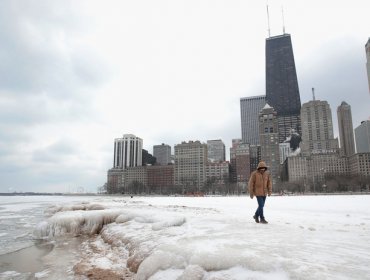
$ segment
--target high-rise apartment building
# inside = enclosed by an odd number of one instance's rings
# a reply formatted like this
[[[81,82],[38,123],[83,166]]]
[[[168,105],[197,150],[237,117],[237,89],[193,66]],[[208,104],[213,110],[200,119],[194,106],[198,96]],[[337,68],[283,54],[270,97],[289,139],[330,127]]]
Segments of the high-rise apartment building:
[[[368,153],[357,153],[349,157],[348,156],[349,172],[352,176],[360,177],[365,176],[370,176],[370,152],[366,152]]]
[[[356,147],[357,153],[366,153],[370,152],[370,120],[366,120],[368,121],[362,121],[360,125],[359,126],[355,128],[355,135]]]
[[[303,104],[301,110],[301,115],[302,139],[301,148],[302,152],[306,155],[310,155],[312,153],[319,153],[323,154],[330,153],[336,153],[338,150],[338,140],[334,138],[332,118],[332,115],[330,107],[327,101],[312,100],[308,102]]]
[[[114,142],[114,161],[113,168],[125,169],[129,167],[142,166],[142,155],[143,141],[142,139],[131,134],[126,134],[121,138],[116,138]]]
[[[288,142],[284,143],[280,143],[279,146],[279,152],[280,160],[280,164],[283,164],[287,157],[291,155],[292,153],[292,151],[290,147],[290,143]]]
[[[249,180],[251,171],[250,168],[250,153],[249,144],[244,143],[240,143],[236,149],[235,150],[236,175],[237,180],[237,184],[240,189],[245,191]]]
[[[314,192],[323,190],[325,187],[325,178],[326,174],[330,174],[332,176],[344,175],[348,175],[348,158],[335,153],[330,153],[328,154],[313,154],[307,157],[303,156],[298,156],[288,157],[286,163],[285,161],[288,175],[288,179],[290,182],[294,182],[304,186],[305,192],[310,190]]]
[[[265,106],[266,100],[265,95],[259,95],[261,96],[245,97],[240,99],[241,120],[242,142],[254,145],[259,145],[259,123],[258,118],[260,110]]]
[[[171,146],[163,143],[160,145],[154,145],[153,148],[153,155],[156,159],[156,163],[160,165],[169,165],[167,164],[171,163]]]
[[[255,170],[257,170],[258,164],[261,160],[261,146],[259,145],[251,145],[249,146],[250,154],[250,170],[251,172]]]
[[[369,38],[365,46],[366,56],[367,61],[366,65],[367,69],[368,82],[369,86],[369,93],[370,91],[370,38]]]
[[[183,142],[180,144],[175,145],[174,149],[175,153],[175,169],[174,180],[176,186],[182,187],[183,192],[195,191],[199,191],[204,184],[206,179],[206,171],[205,171],[207,160],[207,145],[203,144],[199,141],[190,141],[188,142]]]
[[[208,180],[214,184],[220,185],[224,185],[228,182],[229,176],[229,163],[225,161],[223,162],[208,162],[206,165],[206,180]]]
[[[130,167],[126,168],[123,172],[124,176],[124,193],[143,193],[146,191],[147,183],[147,166],[138,166],[134,167]]]
[[[230,174],[229,174],[231,182],[237,182],[237,174],[236,157],[236,150],[238,147],[238,146],[242,144],[242,139],[232,139],[232,146],[230,149]]]
[[[109,169],[107,173],[107,193],[120,193],[125,192],[125,170],[130,167],[142,166],[142,154],[143,140],[136,136],[131,134],[126,134],[121,138],[116,138],[114,141],[114,151],[113,168]]]
[[[232,146],[230,149],[230,178],[232,182],[237,183],[238,187],[241,191],[245,190],[249,179],[251,171],[256,169],[260,158],[260,150],[258,145],[252,145],[245,143],[240,139],[232,139]],[[252,165],[254,169],[252,170]]]
[[[283,143],[289,136],[292,128],[301,135],[300,118],[300,114],[301,104],[297,77],[291,38],[290,34],[285,34],[277,36],[266,38],[266,101],[277,113],[279,139],[279,143]]]
[[[208,156],[208,160],[212,162],[224,162],[225,160],[225,145],[220,138],[217,140],[207,140],[207,146]]]
[[[147,180],[149,191],[152,192],[162,194],[169,194],[174,192],[175,191],[174,186],[174,167],[173,163],[168,165],[163,165],[147,166]]]
[[[124,192],[124,170],[122,169],[116,168],[112,168],[108,170],[107,175],[107,193],[109,194],[120,193]]]
[[[259,126],[261,149],[261,160],[265,161],[268,167],[269,167],[269,171],[272,177],[273,183],[277,183],[279,176],[279,165],[280,161],[279,154],[279,142],[278,127],[277,114],[275,110],[270,106],[266,104],[259,114]]]
[[[343,101],[339,107],[338,105],[337,112],[339,132],[340,145],[341,151],[344,156],[350,156],[354,154],[355,152],[355,147],[353,127],[351,110],[351,106],[344,101]]]

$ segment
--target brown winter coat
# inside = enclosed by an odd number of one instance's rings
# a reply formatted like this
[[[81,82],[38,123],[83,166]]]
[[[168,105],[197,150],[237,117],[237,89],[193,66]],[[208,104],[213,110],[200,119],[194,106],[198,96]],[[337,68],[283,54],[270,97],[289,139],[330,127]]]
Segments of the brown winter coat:
[[[268,169],[267,168],[266,164],[262,161],[261,161],[258,166],[257,170],[251,173],[250,180],[249,179],[248,187],[251,199],[254,196],[262,196],[271,195],[272,189],[272,183],[270,175],[266,170],[263,174],[258,171],[258,169],[264,168]]]

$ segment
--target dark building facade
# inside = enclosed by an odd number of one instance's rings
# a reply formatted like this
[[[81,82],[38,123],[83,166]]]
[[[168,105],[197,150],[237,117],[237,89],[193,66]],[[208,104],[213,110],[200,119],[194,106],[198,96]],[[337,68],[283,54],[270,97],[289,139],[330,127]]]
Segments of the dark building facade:
[[[146,150],[144,149],[142,149],[142,165],[154,165],[156,162],[156,158]]]
[[[258,164],[261,160],[261,146],[259,145],[250,145],[250,170],[251,172],[255,170],[257,170]]]
[[[266,47],[265,51],[266,57],[266,101],[277,113],[279,137],[279,143],[284,142],[289,135],[292,128],[301,134],[300,116],[301,104],[297,77],[290,33],[277,36],[266,38]]]

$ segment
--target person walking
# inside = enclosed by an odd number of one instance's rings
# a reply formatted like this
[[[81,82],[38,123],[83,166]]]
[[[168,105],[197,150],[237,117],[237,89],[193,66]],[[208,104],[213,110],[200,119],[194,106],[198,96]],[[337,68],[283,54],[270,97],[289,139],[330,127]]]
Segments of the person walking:
[[[265,204],[266,196],[270,196],[272,191],[272,181],[269,172],[266,172],[267,166],[265,162],[261,161],[258,165],[257,170],[253,171],[251,175],[249,180],[248,187],[251,200],[255,195],[258,203],[258,207],[253,217],[256,223],[261,223],[265,224],[269,223],[265,220],[263,209]]]

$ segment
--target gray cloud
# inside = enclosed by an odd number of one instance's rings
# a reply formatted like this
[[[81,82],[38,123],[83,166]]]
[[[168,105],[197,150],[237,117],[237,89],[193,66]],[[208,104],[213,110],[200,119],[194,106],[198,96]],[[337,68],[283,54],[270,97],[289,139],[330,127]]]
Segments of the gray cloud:
[[[59,165],[63,163],[66,159],[67,158],[72,156],[72,157],[79,153],[78,149],[76,148],[77,144],[69,141],[64,140],[59,140],[59,141],[52,144],[42,149],[38,149],[34,150],[32,156],[32,160],[36,162],[49,163],[54,163]]]
[[[91,27],[86,22],[87,18],[81,15],[77,1],[37,1],[5,0],[0,2],[0,151],[0,190],[7,191],[9,187],[15,188],[19,186],[36,189],[58,181],[62,183],[81,182],[79,178],[84,177],[85,181],[95,186],[101,176],[85,176],[66,160],[77,156],[82,152],[74,148],[78,143],[63,141],[59,134],[52,137],[56,142],[42,149],[35,149],[43,139],[43,133],[52,126],[56,127],[66,123],[76,124],[96,119],[91,92],[107,81],[109,70],[93,47],[80,42]]]
[[[102,185],[105,180],[106,168],[93,161],[86,152],[80,149],[77,143],[72,140],[64,139],[60,139],[55,142],[43,148],[28,151],[23,147],[18,146],[19,151],[14,151],[5,155],[0,157],[0,174],[1,178],[0,187],[0,192],[15,191],[28,191],[61,192],[75,191],[76,188],[83,187],[91,191],[96,191],[96,187]],[[86,165],[86,161],[91,163]]]
[[[105,71],[103,63],[99,61],[98,55],[89,49],[89,45],[79,48],[77,42],[86,30],[82,29],[83,23],[79,16],[73,10],[74,2],[70,1],[69,5],[63,1],[52,2],[46,1],[2,1],[0,5],[0,38],[2,43],[0,47],[0,90],[11,90],[12,94],[24,95],[45,93],[51,96],[64,99],[69,98],[75,94],[78,87],[92,87],[102,82],[105,78]]]

